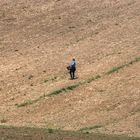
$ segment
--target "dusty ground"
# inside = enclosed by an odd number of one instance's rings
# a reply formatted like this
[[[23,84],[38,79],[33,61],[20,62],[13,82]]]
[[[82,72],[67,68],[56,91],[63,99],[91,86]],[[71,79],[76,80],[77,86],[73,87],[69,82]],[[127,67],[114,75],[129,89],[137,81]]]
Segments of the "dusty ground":
[[[30,126],[58,128],[66,130],[78,130],[85,127],[90,131],[111,134],[122,134],[140,137],[140,62],[135,63],[118,71],[109,75],[104,74],[115,66],[119,66],[127,63],[140,56],[140,0],[72,0],[68,1],[62,0],[57,0],[53,1],[49,0],[0,0],[0,116],[1,124],[19,126]],[[36,99],[43,95],[74,83],[80,82],[88,78],[98,74],[102,75],[101,78],[88,84],[82,85],[67,94],[62,94],[52,97],[48,97],[31,105],[18,108],[17,105],[27,101]],[[77,74],[79,78],[73,81],[69,81],[69,76],[66,70],[66,66],[74,56],[78,63],[78,67]],[[92,130],[88,128],[93,127]]]

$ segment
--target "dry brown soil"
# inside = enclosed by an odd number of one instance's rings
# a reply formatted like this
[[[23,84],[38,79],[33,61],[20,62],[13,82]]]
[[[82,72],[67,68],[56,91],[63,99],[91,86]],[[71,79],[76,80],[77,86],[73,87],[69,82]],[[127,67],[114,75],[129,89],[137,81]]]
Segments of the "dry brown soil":
[[[51,0],[0,0],[0,122],[3,125],[56,128],[67,130],[78,130],[84,127],[88,131],[109,134],[122,134],[140,137],[140,60],[128,66],[122,68],[117,72],[109,74],[104,74],[116,66],[121,66],[140,57],[140,0]],[[30,105],[26,105],[21,107],[16,106],[27,101],[37,99],[43,95],[70,85],[83,81],[98,74],[102,77],[90,83],[86,83],[68,92],[53,96],[44,98]],[[73,57],[77,59],[77,73],[78,79],[73,80],[69,80],[69,76],[66,67]]]

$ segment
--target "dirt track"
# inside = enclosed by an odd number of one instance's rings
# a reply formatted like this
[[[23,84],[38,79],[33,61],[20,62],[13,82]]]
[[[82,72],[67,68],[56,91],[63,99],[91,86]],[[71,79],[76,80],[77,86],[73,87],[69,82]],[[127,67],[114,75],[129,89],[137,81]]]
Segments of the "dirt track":
[[[109,75],[103,75],[115,66],[119,66],[127,63],[140,56],[140,0],[70,0],[72,1],[58,0],[54,1],[48,0],[13,0],[0,0],[0,88],[0,116],[1,124],[19,126],[29,126],[59,128],[66,130],[78,130],[87,127],[94,127],[90,131],[112,134],[123,134],[140,137],[140,62],[135,63]],[[31,105],[18,108],[17,105],[27,101],[36,99],[43,95],[72,84],[78,83],[98,74],[102,76],[100,79],[81,86],[66,94],[62,94],[41,100]],[[69,81],[69,76],[65,68],[69,62],[74,56],[78,63],[78,74],[79,78],[73,81]],[[95,126],[101,126],[96,128]]]

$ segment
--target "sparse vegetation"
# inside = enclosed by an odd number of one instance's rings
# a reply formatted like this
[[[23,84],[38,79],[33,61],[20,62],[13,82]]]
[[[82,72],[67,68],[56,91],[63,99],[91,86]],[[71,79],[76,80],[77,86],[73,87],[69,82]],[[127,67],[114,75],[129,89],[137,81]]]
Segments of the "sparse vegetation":
[[[71,85],[66,87],[66,90],[72,90],[80,86],[80,84],[74,84],[76,85]]]
[[[69,91],[74,89],[80,86],[79,82],[78,84],[71,85],[57,90],[52,92],[53,93],[51,93],[46,96],[50,96],[48,97],[53,96],[60,94],[60,93]]]
[[[95,129],[97,129],[103,127],[103,125],[96,125],[94,126],[82,128],[78,131],[83,131],[81,132],[85,131],[89,131]]]
[[[45,82],[43,83],[46,83],[50,80],[47,79],[43,81]]]
[[[48,96],[54,96],[59,94],[63,92],[66,92],[66,89],[64,88],[60,89],[54,91],[47,95]]]
[[[135,59],[127,63],[120,66],[114,67],[105,74],[109,74],[107,75],[111,74],[115,72],[118,72],[119,70],[125,68],[123,67],[127,67],[131,65],[132,65],[132,64],[137,62],[140,61],[140,57],[136,57]]]
[[[30,140],[66,140],[64,139],[74,140],[139,140],[134,136],[140,137],[139,128],[140,130],[139,115],[140,111],[139,104],[139,81],[140,55],[139,38],[140,40],[139,20],[140,0],[94,0],[82,1],[44,0],[31,0],[27,1],[21,0],[0,0],[0,51],[1,57],[0,68],[0,100],[1,104],[0,111],[0,124],[6,127],[0,127],[0,140]],[[66,68],[69,62],[74,57],[77,62],[77,70],[75,74],[76,78],[73,80],[68,80],[70,76]],[[6,126],[10,124],[17,127]],[[55,128],[60,128],[64,130],[56,130]]]
[[[112,74],[111,73],[117,72],[121,69],[125,67],[125,65],[120,65],[122,66],[114,67],[110,70],[106,73],[108,74]]]
[[[49,128],[48,131],[49,133],[53,133],[55,131],[53,129]]]
[[[87,80],[87,83],[91,83],[91,82],[96,80],[102,77],[99,75],[94,76],[96,77],[92,77]]]
[[[45,93],[44,95],[40,96],[39,98],[32,100],[28,100],[20,104],[14,104],[18,107],[24,107],[29,105],[33,105],[32,104],[37,102],[46,97]]]
[[[49,97],[57,95],[63,92],[64,92],[64,93],[72,90],[80,86],[79,82],[78,84],[74,84],[60,89],[54,91],[48,94],[45,94],[34,100],[28,100],[20,104],[16,104],[17,107],[24,107],[29,105],[33,105],[32,104],[37,102],[40,101],[40,100],[46,98],[44,97]]]
[[[74,131],[66,131],[60,130],[49,128],[44,128],[26,127],[22,127],[4,126],[0,126],[0,135],[2,140],[7,140],[7,138],[11,138],[15,140],[19,140],[20,139],[22,140],[28,138],[28,137],[34,140],[51,140],[49,139],[57,140],[62,139],[79,140],[140,140],[140,138],[136,137],[130,137],[122,135],[118,136],[119,135],[111,135],[96,133],[82,132],[81,130],[80,132]]]
[[[62,88],[51,92],[49,94],[45,94],[34,100],[30,100],[26,101],[25,102],[20,104],[16,104],[17,107],[23,107],[29,105],[30,105],[39,101],[42,99],[45,99],[43,98],[48,97],[55,96],[62,93],[67,93],[65,92],[71,91],[84,84],[90,83],[101,78],[101,77],[100,75],[96,75],[96,76],[90,78],[83,82],[81,82],[68,86]],[[140,61],[140,57],[138,57],[133,60],[127,63],[117,67],[114,67],[106,73],[104,74],[108,74],[108,75],[113,73],[116,72],[117,72],[121,69],[130,65],[131,65],[136,62]],[[57,78],[53,78],[54,80]]]
[[[23,107],[29,105],[30,105],[34,102],[32,100],[28,100],[20,104],[16,104],[17,107]]]

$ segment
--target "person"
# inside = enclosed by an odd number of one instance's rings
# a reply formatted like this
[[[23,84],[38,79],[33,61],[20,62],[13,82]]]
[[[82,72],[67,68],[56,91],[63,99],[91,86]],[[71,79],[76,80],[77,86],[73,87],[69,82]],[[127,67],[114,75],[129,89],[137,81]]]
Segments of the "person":
[[[76,60],[73,58],[71,62],[67,68],[68,68],[70,75],[72,81],[75,77],[76,65]]]

